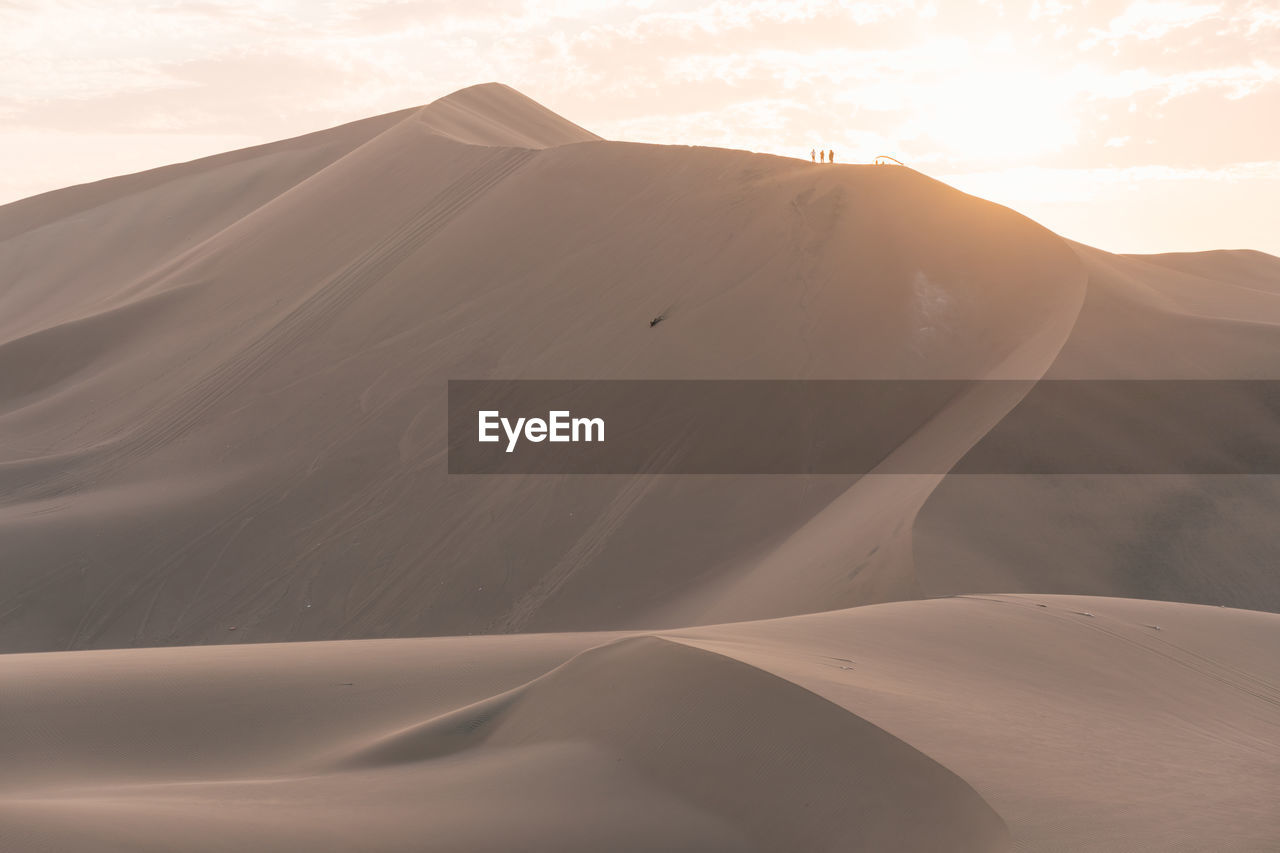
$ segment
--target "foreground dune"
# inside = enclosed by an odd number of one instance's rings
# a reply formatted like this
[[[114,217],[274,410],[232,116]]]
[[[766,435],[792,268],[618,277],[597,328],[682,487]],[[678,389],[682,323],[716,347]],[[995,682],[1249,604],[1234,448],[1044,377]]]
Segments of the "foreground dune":
[[[489,83],[420,107],[264,146],[41,195],[0,208],[0,645],[0,850],[460,850],[1275,851],[1280,839],[1280,625],[1275,476],[1131,475],[1013,476],[972,472],[993,443],[1044,441],[1043,429],[1073,422],[1086,448],[1127,448],[1152,471],[1177,460],[1187,435],[1227,453],[1232,439],[1196,417],[1139,437],[1116,426],[1152,415],[1139,400],[1097,385],[1118,422],[1067,409],[1027,421],[1043,379],[1280,379],[1280,259],[1248,251],[1123,257],[1069,242],[1015,213],[899,167],[830,167],[738,151],[607,142],[505,87]],[[465,379],[1020,379],[950,401],[865,476],[617,476],[473,477],[447,474],[446,380]],[[1223,400],[1256,432],[1280,431],[1280,412],[1252,385]],[[889,473],[922,458],[934,473]]]
[[[1277,740],[1280,736],[1280,616],[1183,604],[1056,596],[985,596],[898,603],[769,621],[640,634],[559,634],[29,654],[0,657],[10,722],[0,737],[0,839],[7,849],[52,850],[510,850],[811,850],[1264,851],[1280,836]]]

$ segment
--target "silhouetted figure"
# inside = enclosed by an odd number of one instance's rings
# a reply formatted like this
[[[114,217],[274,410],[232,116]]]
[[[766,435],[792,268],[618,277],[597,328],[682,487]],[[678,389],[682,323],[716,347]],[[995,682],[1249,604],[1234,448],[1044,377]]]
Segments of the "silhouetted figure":
[[[828,154],[828,162],[834,164],[834,151],[829,149]]]
[[[819,154],[819,162],[825,162],[825,152],[820,151]]]
[[[815,163],[817,162],[816,153],[815,149],[811,149],[811,161]]]

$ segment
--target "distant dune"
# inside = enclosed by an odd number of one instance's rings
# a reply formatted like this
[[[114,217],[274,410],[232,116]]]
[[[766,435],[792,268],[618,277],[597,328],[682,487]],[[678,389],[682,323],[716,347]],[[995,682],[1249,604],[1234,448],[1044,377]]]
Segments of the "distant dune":
[[[908,475],[751,477],[466,477],[446,474],[447,379],[1280,379],[1280,259],[1250,251],[1123,257],[1067,241],[1014,212],[900,167],[828,166],[743,151],[607,142],[500,84],[484,84],[420,107],[262,146],[44,194],[0,209],[0,652],[0,668],[8,723],[0,729],[0,848],[18,850],[542,850],[1265,851],[1280,844],[1280,615],[1280,591],[1277,477]],[[1011,396],[959,400],[898,451],[960,465],[1020,403]],[[1101,424],[1089,438],[1106,447],[1136,439]],[[1144,442],[1141,453],[1168,460],[1179,445]]]

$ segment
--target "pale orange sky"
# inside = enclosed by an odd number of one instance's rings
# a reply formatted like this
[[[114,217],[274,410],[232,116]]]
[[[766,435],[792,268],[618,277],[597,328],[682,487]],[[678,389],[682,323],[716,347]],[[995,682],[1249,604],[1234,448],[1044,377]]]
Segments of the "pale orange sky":
[[[212,0],[131,4],[85,0],[0,0],[0,203],[74,183],[263,142],[425,102],[472,83],[501,80],[609,139],[736,147],[806,158],[812,146],[834,147],[841,162],[864,162],[884,153],[970,192],[1010,205],[1068,237],[1118,252],[1250,248],[1280,252],[1280,1],[1182,2],[1155,0],[904,2],[897,0],[746,0],[742,2],[439,0]]]

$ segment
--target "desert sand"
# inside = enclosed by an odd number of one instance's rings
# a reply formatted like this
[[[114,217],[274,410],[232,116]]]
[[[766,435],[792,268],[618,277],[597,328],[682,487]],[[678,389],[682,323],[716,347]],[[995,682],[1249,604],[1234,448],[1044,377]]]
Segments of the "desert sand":
[[[1273,476],[1024,476],[967,474],[751,477],[473,477],[447,474],[445,391],[449,379],[1020,379],[1229,379],[1280,379],[1280,259],[1247,250],[1131,257],[1072,243],[1013,211],[898,166],[831,166],[743,151],[605,141],[506,87],[487,83],[419,107],[271,144],[45,194],[0,207],[0,555],[0,849],[17,851],[464,850],[1271,851],[1280,848],[1280,550],[1274,531],[1280,480]],[[894,451],[957,472],[1021,402],[1018,393],[960,399]],[[1101,424],[1088,440],[1117,447],[1135,438]],[[1177,443],[1137,442],[1154,463],[1178,453]]]

